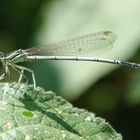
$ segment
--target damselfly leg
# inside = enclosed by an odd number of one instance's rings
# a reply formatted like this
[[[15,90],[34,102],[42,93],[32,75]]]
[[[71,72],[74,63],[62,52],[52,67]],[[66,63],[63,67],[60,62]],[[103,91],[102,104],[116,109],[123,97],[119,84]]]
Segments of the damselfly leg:
[[[19,77],[18,82],[21,82],[23,78],[23,76],[26,80],[27,82],[28,80],[29,79],[25,76],[24,72],[26,71],[30,73],[31,73],[32,77],[32,81],[33,81],[34,88],[36,88],[36,84],[35,75],[33,71],[33,70],[30,69],[19,65],[14,64],[11,66],[15,69],[19,69],[18,70],[20,74]]]

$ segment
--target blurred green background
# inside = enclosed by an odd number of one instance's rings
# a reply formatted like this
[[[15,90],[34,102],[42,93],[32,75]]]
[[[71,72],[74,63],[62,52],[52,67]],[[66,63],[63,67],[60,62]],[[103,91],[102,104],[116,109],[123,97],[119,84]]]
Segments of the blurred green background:
[[[112,49],[97,56],[98,57],[126,60],[139,63],[140,61],[140,48],[139,50],[140,42],[140,1],[136,0],[131,1],[123,0],[113,0],[115,1],[107,0],[55,0],[14,0],[10,1],[6,0],[0,2],[0,50],[6,53],[21,48],[23,49],[42,44],[59,41],[95,32],[107,30],[114,32],[119,36]],[[140,69],[132,69],[125,67],[121,67],[109,64],[85,62],[67,62],[62,61],[58,62],[50,61],[47,62],[39,61],[38,62],[28,63],[24,63],[23,65],[33,69],[35,73],[37,81],[37,85],[42,87],[47,90],[51,90],[62,96],[71,102],[75,106],[87,109],[106,119],[117,131],[123,135],[124,140],[139,139],[140,121]],[[18,76],[16,72],[12,72],[13,78],[14,80]],[[26,74],[31,77],[29,73]]]

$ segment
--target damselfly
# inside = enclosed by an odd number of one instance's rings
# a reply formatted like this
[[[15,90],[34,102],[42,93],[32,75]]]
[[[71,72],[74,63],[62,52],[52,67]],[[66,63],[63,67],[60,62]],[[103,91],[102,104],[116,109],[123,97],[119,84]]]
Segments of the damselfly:
[[[4,79],[7,75],[8,76],[10,80],[10,74],[9,67],[10,67],[20,73],[20,75],[18,81],[20,83],[24,76],[25,78],[24,71],[27,71],[31,73],[34,86],[34,88],[36,87],[36,83],[35,76],[33,70],[29,69],[29,68],[18,65],[17,64],[17,63],[22,62],[38,60],[64,60],[83,61],[101,62],[106,63],[117,64],[127,66],[133,68],[140,68],[140,64],[128,62],[126,61],[117,60],[101,58],[97,58],[93,57],[93,54],[98,51],[101,50],[105,49],[113,45],[114,41],[116,40],[117,36],[116,34],[110,31],[101,31],[103,32],[99,32],[90,34],[72,39],[55,43],[54,43],[43,45],[39,47],[35,47],[27,49],[19,49],[7,54],[5,54],[2,52],[0,52],[0,59],[2,63],[3,69],[3,73],[0,77],[0,80]],[[86,57],[85,54],[90,54]]]

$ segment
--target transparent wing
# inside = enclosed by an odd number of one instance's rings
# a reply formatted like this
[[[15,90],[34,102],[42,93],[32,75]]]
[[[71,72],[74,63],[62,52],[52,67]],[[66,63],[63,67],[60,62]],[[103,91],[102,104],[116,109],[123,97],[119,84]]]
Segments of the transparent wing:
[[[47,55],[68,56],[77,56],[87,54],[94,54],[99,51],[102,50],[103,50],[112,46],[117,37],[118,36],[114,33],[110,31],[101,31],[103,32],[99,32],[90,34],[83,36],[68,40],[58,42],[50,44],[44,45],[41,46],[36,48],[36,47],[25,50],[23,51],[28,55]]]

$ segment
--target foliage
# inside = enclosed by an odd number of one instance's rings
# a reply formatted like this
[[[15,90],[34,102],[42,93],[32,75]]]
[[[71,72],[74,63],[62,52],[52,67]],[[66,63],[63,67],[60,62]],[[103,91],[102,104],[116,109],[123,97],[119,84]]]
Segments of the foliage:
[[[116,132],[105,120],[99,117],[95,117],[95,115],[83,109],[79,109],[74,107],[69,103],[67,101],[51,92],[45,92],[42,88],[38,87],[35,89],[31,86],[24,84],[10,83],[12,84],[6,83],[0,83],[0,107],[1,105],[0,112],[0,125],[1,123],[0,139],[16,139],[20,140],[25,139],[39,139],[37,140],[46,139],[50,139],[54,140],[59,139],[72,139],[85,140],[89,139],[100,140],[98,139],[107,140],[120,140],[122,139],[121,135]]]

